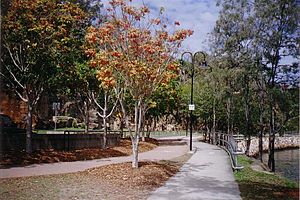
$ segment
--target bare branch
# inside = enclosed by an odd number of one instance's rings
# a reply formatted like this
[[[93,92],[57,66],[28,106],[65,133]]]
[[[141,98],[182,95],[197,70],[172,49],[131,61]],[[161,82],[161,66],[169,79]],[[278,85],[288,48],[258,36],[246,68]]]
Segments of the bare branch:
[[[13,55],[10,49],[7,45],[4,44],[4,46],[8,51],[11,58],[15,66],[21,71],[22,71],[22,69],[19,65],[18,63],[17,65],[17,63],[14,56]]]
[[[93,100],[97,107],[101,109],[103,112],[104,109],[97,101],[93,92],[91,92],[91,96]]]
[[[11,75],[14,81],[23,89],[25,89],[25,88],[15,76],[13,72],[7,67],[5,67]]]
[[[16,89],[15,91],[21,100],[25,102],[26,104],[28,101],[28,97],[27,99],[22,96]]]
[[[105,117],[101,114],[99,113],[101,112],[96,112],[96,114],[102,118],[103,118]]]
[[[107,116],[108,117],[110,117],[115,109],[118,103],[120,96],[121,92],[119,92],[117,98],[111,111]]]
[[[35,105],[37,104],[40,98],[42,93],[43,93],[44,90],[42,86],[41,88],[38,92],[37,90],[35,97],[36,95],[36,97],[32,104]]]

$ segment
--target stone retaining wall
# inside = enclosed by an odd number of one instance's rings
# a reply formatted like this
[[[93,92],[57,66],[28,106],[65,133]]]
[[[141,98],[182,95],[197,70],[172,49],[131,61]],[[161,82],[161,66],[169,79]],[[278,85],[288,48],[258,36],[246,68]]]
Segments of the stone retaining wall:
[[[291,148],[295,148],[300,146],[300,139],[299,135],[294,135],[296,136],[292,136],[276,137],[275,140],[275,149],[282,149]],[[259,152],[259,138],[255,137],[254,136],[251,140],[250,148],[249,152],[249,156],[254,156],[258,154]],[[245,140],[241,140],[243,141],[238,142],[238,149],[242,150],[244,153],[246,149],[246,142]],[[269,140],[269,138],[267,137],[263,137],[263,150],[266,151],[268,150]]]

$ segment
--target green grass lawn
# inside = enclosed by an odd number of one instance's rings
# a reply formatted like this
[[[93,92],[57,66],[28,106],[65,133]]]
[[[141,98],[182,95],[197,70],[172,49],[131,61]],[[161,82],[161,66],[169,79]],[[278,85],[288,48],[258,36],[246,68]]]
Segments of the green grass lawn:
[[[84,129],[80,128],[76,128],[70,127],[68,128],[58,128],[55,130],[53,129],[49,130],[41,130],[37,129],[32,132],[34,132],[38,134],[46,134],[47,132],[48,131],[61,131],[62,132],[66,130],[75,130],[79,131],[77,130],[84,131]]]
[[[150,137],[155,138],[165,137],[178,136],[186,136],[186,131],[184,130],[180,131],[159,131],[151,132]],[[198,132],[193,132],[193,136],[197,136],[200,135]],[[190,132],[188,130],[187,136],[189,136]]]
[[[287,179],[281,176],[271,173],[259,172],[251,169],[250,164],[251,166],[252,160],[244,155],[238,157],[238,162],[244,166],[244,169],[234,172],[235,179],[237,180],[241,192],[242,200],[252,200],[261,199],[266,200],[270,199],[279,200],[299,199],[299,184],[293,181]]]

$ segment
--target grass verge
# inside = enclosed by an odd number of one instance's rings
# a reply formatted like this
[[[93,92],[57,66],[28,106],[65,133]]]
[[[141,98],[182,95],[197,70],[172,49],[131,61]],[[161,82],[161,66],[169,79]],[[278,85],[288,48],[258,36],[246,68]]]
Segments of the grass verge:
[[[41,134],[47,134],[48,131],[61,131],[63,134],[63,131],[68,130],[72,131],[70,130],[80,131],[84,131],[84,129],[80,128],[68,127],[70,128],[65,127],[67,128],[57,128],[56,130],[52,129],[47,130],[45,129],[37,129],[33,131],[34,133]]]
[[[253,161],[249,158],[243,155],[238,157],[238,163],[244,166],[244,169],[234,172],[235,179],[238,182],[241,194],[243,200],[259,200],[261,199],[266,200],[270,199],[275,200],[283,200],[281,199],[290,200],[294,200],[299,199],[299,184],[293,181],[287,179],[278,175],[269,173],[261,172],[253,170],[250,166]]]

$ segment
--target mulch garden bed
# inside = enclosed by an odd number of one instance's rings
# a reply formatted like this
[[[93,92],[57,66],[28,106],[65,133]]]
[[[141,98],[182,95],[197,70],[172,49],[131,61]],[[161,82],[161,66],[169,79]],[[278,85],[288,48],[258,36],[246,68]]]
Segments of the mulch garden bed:
[[[112,157],[125,156],[129,156],[132,152],[131,143],[131,139],[121,139],[120,143],[118,146],[105,149],[101,149],[97,148],[93,149],[84,149],[69,151],[57,151],[53,149],[40,150],[36,151],[31,154],[27,154],[25,151],[19,152],[15,152],[3,155],[0,159],[0,167],[2,168],[14,166],[24,166],[32,164],[48,163],[77,161],[97,159]],[[157,140],[150,138],[146,138],[145,142],[140,141],[139,146],[139,153],[152,150],[158,146]]]
[[[172,176],[177,173],[181,166],[190,158],[191,154],[186,154],[170,161],[150,162],[139,162],[139,168],[133,169],[130,162],[110,165],[89,169],[82,172],[63,174],[14,178],[0,179],[0,197],[6,200],[24,199],[33,199],[46,200],[50,199],[55,200],[92,200],[96,199],[109,200],[121,200],[125,199],[130,200],[145,200],[150,196],[152,191],[161,186]]]

